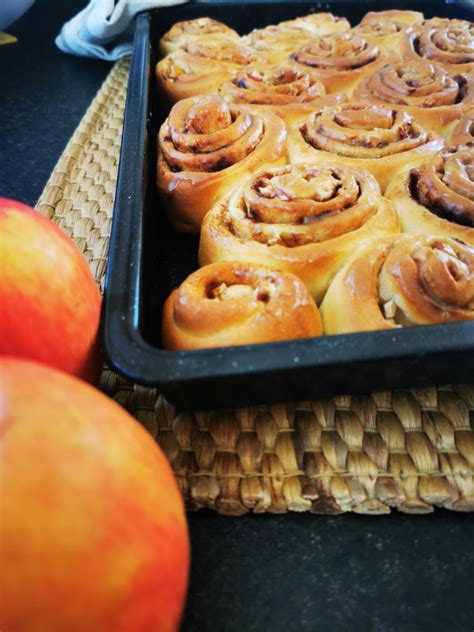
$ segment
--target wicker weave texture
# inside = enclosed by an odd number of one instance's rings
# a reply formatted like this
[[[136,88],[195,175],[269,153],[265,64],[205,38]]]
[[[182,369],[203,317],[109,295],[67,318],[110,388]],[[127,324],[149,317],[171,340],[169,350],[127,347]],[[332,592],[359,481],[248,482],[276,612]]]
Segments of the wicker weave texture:
[[[363,397],[341,396],[333,399],[220,411],[192,412],[175,410],[156,390],[133,385],[106,369],[102,378],[102,389],[126,408],[152,433],[170,460],[189,508],[207,507],[224,514],[240,515],[249,511],[262,512],[311,511],[317,513],[336,514],[348,511],[369,514],[387,514],[393,507],[408,513],[429,513],[436,506],[461,511],[474,511],[474,386],[462,386],[376,393]],[[76,242],[85,255],[99,284],[103,286],[117,172],[129,62],[124,59],[116,64],[76,130],[54,170],[37,205],[39,211],[54,219]]]

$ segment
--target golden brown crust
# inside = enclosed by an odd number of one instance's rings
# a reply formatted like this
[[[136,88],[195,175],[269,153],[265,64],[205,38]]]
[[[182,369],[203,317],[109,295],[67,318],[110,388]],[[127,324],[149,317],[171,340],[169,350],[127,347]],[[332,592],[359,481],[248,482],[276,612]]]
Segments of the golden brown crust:
[[[413,26],[420,24],[424,19],[423,13],[415,11],[403,10],[387,10],[378,12],[368,12],[357,26],[353,30],[354,33],[364,38],[371,44],[383,49],[387,50],[397,58],[401,56],[400,50],[402,41]]]
[[[303,30],[307,31],[313,36],[325,35],[347,31],[350,29],[350,24],[346,18],[337,16],[327,12],[322,12],[318,13],[314,13],[291,20],[283,21],[278,24],[278,28]]]
[[[372,19],[365,22],[363,21],[358,25],[352,29],[352,33],[366,40],[369,44],[377,47],[378,49],[387,51],[395,58],[400,58],[400,50],[402,41],[411,27],[406,24],[391,19],[383,18]]]
[[[459,239],[474,247],[474,145],[445,148],[420,167],[398,174],[391,182],[386,192],[386,197],[392,201],[399,216],[403,231],[446,236]]]
[[[198,232],[204,215],[214,204],[243,178],[249,175],[262,166],[273,164],[282,164],[285,160],[285,145],[286,131],[283,121],[271,112],[257,112],[248,108],[230,105],[217,95],[205,97],[196,97],[178,102],[173,108],[159,132],[159,147],[157,183],[170,219],[177,229],[186,232]]]
[[[241,38],[238,33],[221,22],[208,17],[202,17],[197,19],[182,21],[174,24],[171,28],[161,39],[159,45],[160,53],[164,56],[173,52],[183,45],[195,40],[201,40],[207,37],[225,37],[229,39],[237,41]]]
[[[205,64],[211,63],[212,64],[217,63],[237,70],[252,65],[265,62],[266,58],[256,51],[244,45],[240,42],[233,41],[223,37],[209,37],[198,40],[193,40],[179,48],[187,54],[200,60]]]
[[[317,307],[303,283],[294,275],[247,263],[237,262],[219,262],[204,267],[191,274],[168,298],[164,305],[162,327],[164,347],[168,349],[179,350],[262,343],[290,339],[318,336],[322,334],[321,320]]]
[[[322,164],[328,161],[334,161],[345,165],[368,170],[376,177],[383,192],[394,174],[405,167],[417,165],[443,146],[443,141],[434,134],[423,129],[407,114],[380,106],[364,104],[342,104],[314,112],[302,123],[291,128],[288,139],[288,151],[291,164],[303,163]]]
[[[265,58],[255,51],[243,45],[238,41],[233,41],[224,37],[206,36],[199,39],[192,39],[184,44],[175,52],[161,60],[157,65],[155,71],[159,89],[165,94],[169,103],[173,104],[182,99],[194,96],[208,94],[217,90],[220,85],[231,78],[238,71],[251,65],[264,62]]]
[[[386,11],[372,12],[368,12],[361,21],[360,24],[366,24],[370,22],[378,22],[391,21],[408,26],[412,26],[423,23],[424,17],[423,13],[417,11],[405,10],[384,10]]]
[[[254,30],[242,39],[243,43],[265,55],[270,64],[286,63],[290,54],[299,50],[303,44],[308,44],[314,37],[350,30],[350,23],[344,18],[340,18],[328,13],[318,13],[283,22],[277,25],[271,25],[264,28]]]
[[[472,108],[455,124],[451,130],[447,140],[447,144],[458,145],[463,145],[469,143],[474,142],[474,108]]]
[[[288,62],[303,70],[310,71],[323,82],[329,94],[343,92],[350,96],[353,90],[358,83],[380,66],[391,61],[389,54],[368,43],[365,39],[351,31],[316,37],[298,51],[290,56]]]
[[[158,88],[171,106],[182,99],[208,94],[217,90],[220,85],[228,80],[235,74],[236,70],[226,65],[211,62],[188,54],[183,51],[177,51],[161,60],[156,67],[156,76]]]
[[[310,31],[300,28],[285,28],[274,25],[261,29],[257,29],[242,38],[242,43],[246,46],[256,51],[267,59],[268,63],[275,64],[283,63],[287,59],[290,54],[299,50],[304,43],[308,43],[312,39],[313,35]]]
[[[343,95],[336,95],[326,96],[326,92],[323,84],[309,72],[304,72],[293,67],[268,66],[257,66],[238,72],[232,79],[221,86],[219,92],[224,99],[230,103],[251,105],[263,107],[277,114],[289,124],[306,117],[314,108],[335,104],[347,100]]]
[[[422,60],[414,60],[409,63],[399,62],[386,65],[378,69],[361,83],[354,92],[354,98],[362,102],[383,104],[408,113],[422,126],[443,135],[447,134],[454,121],[458,120],[474,101],[474,76],[449,75],[443,68]]]
[[[297,165],[263,169],[211,210],[204,220],[201,232],[199,259],[201,265],[220,260],[249,261],[296,274],[304,281],[317,302],[321,300],[332,277],[354,248],[374,236],[398,232],[399,226],[392,204],[382,197],[375,179],[368,172],[331,163],[322,165]]]
[[[360,248],[334,279],[320,308],[326,334],[334,334],[394,328],[404,326],[453,322],[474,319],[474,249],[451,238],[420,235],[403,235],[398,237],[379,240]]]
[[[442,67],[447,71],[454,73],[472,72],[474,68],[474,24],[469,21],[442,19],[429,20],[418,26],[404,38],[401,49],[403,58],[410,61],[419,59],[423,59]]]

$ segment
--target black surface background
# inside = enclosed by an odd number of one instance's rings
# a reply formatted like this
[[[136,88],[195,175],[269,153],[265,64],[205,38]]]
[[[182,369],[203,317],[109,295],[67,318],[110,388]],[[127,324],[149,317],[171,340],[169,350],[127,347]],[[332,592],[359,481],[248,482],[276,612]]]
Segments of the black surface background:
[[[433,515],[414,517],[395,514],[386,517],[289,515],[228,518],[205,512],[188,515],[193,553],[191,580],[183,629],[204,632],[208,630],[336,631],[355,630],[388,632],[395,631],[442,630],[470,632],[474,629],[474,516],[438,511]],[[106,62],[76,58],[62,54],[53,43],[61,24],[86,4],[78,0],[38,0],[33,8],[8,31],[18,36],[18,44],[0,47],[0,194],[31,204],[35,203],[65,145],[111,66]]]

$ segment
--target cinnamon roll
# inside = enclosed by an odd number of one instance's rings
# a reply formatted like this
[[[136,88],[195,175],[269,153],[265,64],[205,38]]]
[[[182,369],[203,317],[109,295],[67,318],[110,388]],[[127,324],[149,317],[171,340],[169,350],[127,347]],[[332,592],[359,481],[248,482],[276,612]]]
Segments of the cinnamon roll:
[[[324,85],[309,72],[304,72],[295,68],[262,66],[240,71],[229,81],[223,84],[219,91],[222,97],[230,103],[263,106],[277,114],[288,123],[294,122],[303,118],[316,108],[345,101],[347,99],[342,95],[332,95],[327,97]]]
[[[195,97],[175,103],[159,132],[157,184],[171,221],[175,227],[184,232],[198,232],[205,213],[242,178],[249,175],[262,166],[274,164],[283,164],[286,158],[285,151],[286,130],[283,121],[271,112],[256,112],[244,107],[229,105],[216,94],[205,97]]]
[[[252,344],[316,336],[323,334],[319,312],[305,285],[294,275],[243,262],[219,262],[201,268],[192,274],[168,298],[163,308],[162,335],[164,347],[171,350],[200,349],[214,347]]]
[[[182,51],[176,51],[163,59],[156,65],[156,74],[157,84],[161,94],[165,96],[167,102],[171,105],[182,99],[194,96],[208,94],[217,90],[222,84],[230,79],[236,73],[235,69],[226,65],[215,63],[192,56]]]
[[[184,21],[174,24],[170,30],[166,32],[160,40],[159,47],[160,52],[164,56],[175,51],[182,45],[194,40],[200,40],[204,37],[210,36],[215,37],[221,36],[238,41],[240,37],[238,33],[221,22],[208,17],[203,17]]]
[[[318,13],[314,13],[288,21],[283,21],[278,24],[278,28],[289,29],[296,29],[307,30],[314,36],[326,35],[348,31],[350,28],[350,24],[347,18],[335,16],[331,13],[323,12]]]
[[[345,165],[367,169],[376,177],[382,190],[385,190],[394,173],[407,166],[415,166],[443,147],[443,140],[418,125],[409,114],[376,105],[362,104],[341,104],[313,112],[302,124],[295,125],[291,128],[288,139],[288,151],[291,164],[304,163],[323,164],[330,161],[335,161]]]
[[[311,72],[323,82],[329,94],[343,92],[350,96],[355,85],[381,65],[385,63],[390,59],[387,53],[381,51],[375,46],[370,44],[363,38],[355,35],[352,31],[317,37],[298,51],[290,56],[290,62],[300,69]]]
[[[380,22],[390,21],[407,26],[414,26],[423,22],[424,16],[422,12],[407,10],[383,10],[385,11],[372,12],[368,12],[361,21],[360,24],[366,24],[372,22]]]
[[[407,24],[389,19],[380,18],[362,22],[352,29],[352,33],[366,40],[371,45],[375,46],[380,49],[389,51],[395,57],[400,58],[400,46],[403,39],[411,28]]]
[[[455,124],[451,130],[447,140],[448,143],[454,145],[463,145],[474,141],[474,106]]]
[[[317,13],[263,28],[254,30],[242,39],[243,43],[265,55],[271,64],[282,63],[288,60],[288,55],[299,50],[303,44],[310,42],[313,37],[349,30],[351,24],[344,18],[340,18],[328,13]]]
[[[309,30],[301,28],[285,28],[274,25],[271,25],[262,29],[256,29],[241,39],[242,44],[256,51],[261,54],[272,64],[277,64],[285,62],[290,54],[300,49],[303,43],[309,43],[314,36]]]
[[[424,59],[442,67],[446,70],[453,73],[470,72],[474,71],[474,24],[468,21],[443,19],[430,20],[415,28],[413,32],[407,34],[402,46],[403,59],[410,60]]]
[[[326,334],[334,334],[385,329],[417,325],[454,322],[474,319],[474,249],[452,238],[420,235],[403,235],[396,238],[386,238],[366,245],[357,251],[353,257],[336,276],[328,291],[320,309]]]
[[[469,146],[448,147],[436,154],[420,167],[399,174],[391,181],[385,196],[392,200],[400,219],[403,231],[446,236],[459,239],[474,247],[474,143]]]
[[[233,41],[223,37],[209,37],[198,40],[194,40],[180,47],[180,51],[183,51],[197,60],[201,60],[205,64],[212,64],[217,63],[226,67],[236,69],[236,70],[247,67],[253,64],[265,63],[266,59],[256,51],[246,46],[239,42]]]
[[[421,125],[443,135],[447,134],[453,122],[461,117],[466,109],[474,103],[474,76],[451,75],[440,67],[423,60],[414,60],[409,63],[401,62],[386,65],[378,69],[361,83],[354,92],[354,98],[362,102],[384,104],[410,114]]]
[[[199,259],[201,265],[224,260],[247,261],[296,274],[306,285],[317,302],[321,300],[333,276],[356,247],[373,237],[399,232],[399,224],[393,205],[381,195],[377,182],[368,172],[334,163],[315,165],[291,165],[263,169],[235,190],[212,209],[204,219],[201,231]]]

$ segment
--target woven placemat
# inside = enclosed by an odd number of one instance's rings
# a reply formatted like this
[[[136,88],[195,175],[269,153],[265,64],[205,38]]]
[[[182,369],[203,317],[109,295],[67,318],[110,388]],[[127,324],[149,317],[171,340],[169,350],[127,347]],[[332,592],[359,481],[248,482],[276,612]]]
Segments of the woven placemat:
[[[208,507],[221,513],[238,515],[250,511],[261,512],[311,511],[316,513],[335,514],[348,511],[369,514],[387,514],[392,507],[408,513],[429,513],[435,506],[462,511],[474,511],[474,385],[374,393],[367,397],[341,396],[333,399],[220,411],[192,412],[175,410],[156,390],[134,385],[105,369],[101,385],[104,391],[121,404],[146,426],[169,458],[189,508]],[[116,64],[76,130],[54,170],[37,205],[39,210],[53,219],[73,238],[84,253],[99,284],[103,283],[113,208],[129,62],[124,59]]]

